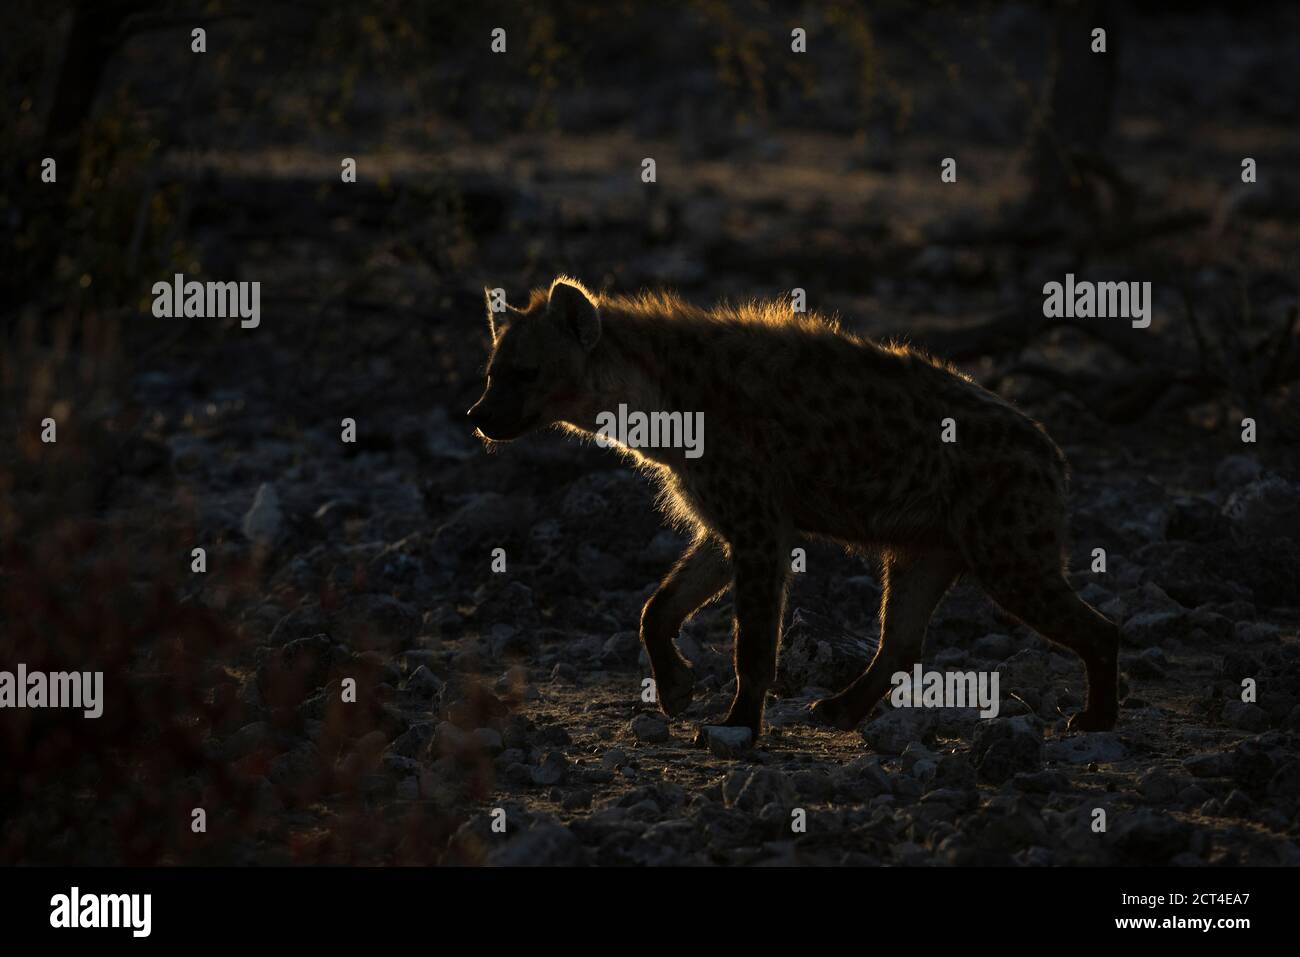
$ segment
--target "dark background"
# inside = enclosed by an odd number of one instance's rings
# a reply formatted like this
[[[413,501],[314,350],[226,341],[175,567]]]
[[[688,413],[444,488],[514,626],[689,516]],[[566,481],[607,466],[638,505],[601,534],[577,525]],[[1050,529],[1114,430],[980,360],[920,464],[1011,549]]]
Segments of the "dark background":
[[[1300,508],[1297,504],[1297,240],[1300,236],[1300,16],[1292,5],[776,3],[17,3],[0,10],[3,255],[0,259],[0,668],[105,670],[106,714],[96,722],[53,711],[0,711],[0,861],[20,863],[1296,863]],[[926,345],[1041,419],[1071,459],[1074,584],[1124,627],[1125,707],[1115,734],[1062,739],[1064,716],[1080,704],[1082,670],[959,585],[932,623],[926,665],[1000,670],[1007,721],[978,727],[968,716],[888,715],[850,736],[806,727],[800,709],[869,654],[877,589],[872,568],[817,547],[794,587],[771,739],[741,761],[690,750],[690,722],[660,728],[639,697],[638,608],[681,544],[652,511],[653,489],[612,454],[544,434],[488,456],[462,419],[479,390],[487,343],[481,288],[503,286],[515,303],[562,271],[614,292],[671,286],[693,301],[787,295],[794,286],[852,330]],[[1044,320],[1041,287],[1064,276],[1153,282],[1154,322]],[[262,282],[262,321],[153,318],[151,286],[173,276]],[[728,600],[688,624],[681,644],[706,680],[692,722],[729,699]],[[246,535],[245,518],[264,484],[280,503],[263,542]],[[1089,53],[1091,27],[1108,29],[1108,54]],[[792,806],[808,809],[808,834],[789,833]],[[358,679],[358,704],[338,701],[342,678]],[[40,183],[43,156],[58,159],[58,184]],[[492,807],[507,809],[506,836],[486,827]],[[1107,574],[1089,573],[1092,547],[1108,550]],[[957,158],[958,183],[940,183],[939,161]],[[1258,681],[1258,704],[1239,702],[1242,677]],[[808,30],[808,54],[788,50],[793,27]],[[358,182],[340,183],[341,158],[358,159]],[[341,418],[356,418],[358,443],[339,441]],[[40,443],[44,417],[58,420],[58,444]],[[508,574],[489,573],[494,547],[508,552]],[[208,573],[190,573],[193,547],[207,549]],[[1258,443],[1242,445],[1242,417],[1258,421]],[[508,53],[488,51],[495,26],[507,29]],[[1242,157],[1258,161],[1258,183],[1241,183]],[[1108,833],[1089,830],[1094,807],[1108,809]],[[190,52],[192,27],[207,29],[207,53]],[[190,832],[192,808],[208,811],[207,834]],[[658,183],[639,180],[645,156],[657,159]]]

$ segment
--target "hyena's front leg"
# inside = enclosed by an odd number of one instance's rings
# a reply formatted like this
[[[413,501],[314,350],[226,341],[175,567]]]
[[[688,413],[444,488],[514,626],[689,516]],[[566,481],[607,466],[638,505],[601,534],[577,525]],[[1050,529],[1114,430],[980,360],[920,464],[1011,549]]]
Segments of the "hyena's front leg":
[[[749,727],[757,739],[761,731],[765,697],[775,680],[779,637],[783,619],[788,570],[780,545],[773,542],[759,546],[733,546],[732,557],[734,568],[734,648],[737,685],[735,696],[727,715],[720,723],[725,726]]]
[[[674,641],[684,621],[702,606],[720,595],[730,585],[731,567],[721,544],[706,534],[692,543],[644,606],[641,618],[641,638],[649,657],[660,707],[668,717],[676,717],[691,703],[694,681],[691,666],[683,659],[675,646]]]

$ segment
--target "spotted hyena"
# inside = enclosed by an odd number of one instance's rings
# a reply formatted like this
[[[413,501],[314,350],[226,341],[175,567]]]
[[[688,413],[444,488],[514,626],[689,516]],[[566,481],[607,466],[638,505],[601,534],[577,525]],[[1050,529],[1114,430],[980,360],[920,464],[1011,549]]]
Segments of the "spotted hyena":
[[[563,276],[545,290],[535,290],[526,308],[489,312],[492,346],[485,391],[468,415],[484,438],[497,443],[551,424],[591,436],[600,415],[615,410],[702,412],[708,438],[701,455],[682,448],[623,449],[657,477],[669,517],[692,533],[692,542],[644,606],[640,626],[662,709],[674,717],[691,703],[694,676],[673,643],[684,620],[730,587],[734,590],[736,695],[722,724],[761,730],[765,695],[773,683],[792,548],[803,535],[882,556],[881,644],[872,662],[847,688],[812,705],[813,719],[845,730],[856,726],[891,687],[891,676],[917,663],[932,610],[959,575],[968,574],[1006,611],[1081,658],[1087,674],[1087,704],[1069,720],[1072,730],[1110,729],[1117,719],[1117,627],[1076,595],[1065,578],[1066,464],[1062,453],[1037,423],[949,366],[904,346],[879,344],[840,330],[832,322],[773,303],[697,308],[668,295],[596,296]]]

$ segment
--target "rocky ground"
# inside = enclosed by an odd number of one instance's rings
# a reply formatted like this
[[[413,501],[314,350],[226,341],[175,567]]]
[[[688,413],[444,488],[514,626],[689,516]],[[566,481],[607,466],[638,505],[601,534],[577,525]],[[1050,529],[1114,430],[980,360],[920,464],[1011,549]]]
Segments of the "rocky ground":
[[[1203,362],[1178,289],[1279,365],[1293,345],[1259,341],[1295,314],[1295,286],[1282,279],[1299,237],[1294,203],[1273,178],[1252,194],[1232,187],[1244,142],[1266,142],[1281,165],[1300,159],[1284,88],[1267,81],[1274,60],[1246,54],[1260,37],[1178,20],[1142,22],[1113,149],[1143,213],[1190,208],[1201,225],[1127,246],[1092,245],[1074,233],[1029,243],[988,233],[1020,190],[1012,94],[951,104],[901,46],[888,109],[919,89],[905,136],[883,121],[866,137],[816,116],[738,123],[711,68],[678,69],[673,86],[559,88],[560,130],[512,129],[473,97],[460,120],[418,123],[396,88],[361,83],[357,113],[388,137],[362,160],[357,184],[338,184],[336,156],[361,151],[339,128],[316,140],[279,131],[264,144],[222,113],[209,151],[164,151],[156,175],[184,188],[183,257],[159,273],[263,280],[263,323],[151,320],[146,309],[87,301],[25,310],[0,371],[14,411],[4,425],[30,437],[51,409],[61,424],[57,446],[16,438],[17,458],[0,489],[4,660],[106,669],[106,716],[94,725],[47,713],[14,716],[0,740],[17,785],[0,796],[0,860],[32,862],[647,864],[1300,864],[1300,493],[1294,385],[1264,391],[1226,357],[1211,386],[1187,382]],[[926,340],[1042,420],[1072,462],[1071,577],[1083,596],[1122,625],[1123,710],[1115,732],[1065,735],[1065,718],[1081,704],[1082,667],[1000,613],[970,584],[954,588],[930,624],[926,667],[999,672],[1000,713],[883,709],[852,734],[809,726],[806,705],[859,670],[873,649],[879,585],[872,566],[816,545],[791,590],[778,689],[756,747],[692,747],[695,728],[724,709],[731,693],[729,598],[688,622],[678,643],[702,680],[686,718],[668,722],[642,694],[647,669],[635,631],[642,604],[684,543],[658,519],[649,483],[610,454],[549,433],[488,453],[463,423],[486,357],[482,285],[504,286],[513,302],[560,270],[617,290],[672,285],[697,302],[808,289],[811,303],[861,333]],[[1109,341],[1059,325],[1019,345],[944,347],[994,312],[1043,326],[1037,289],[1073,268],[1157,280],[1153,328]],[[1182,378],[1120,412],[1042,377],[1042,367],[1076,374],[1105,400],[1162,361]],[[1192,82],[1210,36],[1241,52],[1217,88]],[[311,98],[286,83],[260,109],[292,119]],[[940,188],[934,164],[960,142],[963,189]],[[1039,35],[1023,10],[996,18],[994,40]],[[660,182],[648,191],[636,177],[643,155],[659,158]],[[1258,417],[1260,441],[1242,444],[1238,421]],[[39,332],[60,319],[74,331],[52,340]],[[1106,572],[1091,571],[1094,547],[1107,549]],[[342,442],[343,418],[355,419],[357,442]],[[640,124],[609,121],[637,104]]]
[[[387,633],[379,667],[402,719],[373,745],[375,803],[439,807],[465,818],[436,859],[512,863],[1027,863],[1300,863],[1296,842],[1300,793],[1300,654],[1294,612],[1278,612],[1300,575],[1295,539],[1236,546],[1230,536],[1259,521],[1300,531],[1300,495],[1241,455],[1221,460],[1213,484],[1173,497],[1147,475],[1127,483],[1091,481],[1085,464],[1077,481],[1076,540],[1103,525],[1134,547],[1112,549],[1108,574],[1074,576],[1085,597],[1124,625],[1124,716],[1116,732],[1066,736],[1063,716],[1080,705],[1081,669],[1031,633],[1004,620],[973,587],[961,586],[945,601],[931,629],[926,664],[932,668],[999,671],[1003,698],[999,718],[981,721],[973,711],[878,710],[859,735],[810,728],[803,710],[856,666],[843,629],[869,639],[877,587],[866,569],[832,551],[814,551],[806,581],[797,584],[782,663],[782,696],[769,707],[770,734],[754,751],[705,753],[690,747],[695,725],[724,710],[731,696],[728,601],[689,624],[680,645],[704,677],[703,694],[683,721],[667,721],[641,699],[646,665],[632,628],[655,577],[682,544],[656,526],[646,483],[602,458],[599,470],[534,484],[542,495],[469,492],[436,530],[421,518],[408,536],[369,542],[375,505],[321,499],[322,471],[312,467],[310,487],[284,482],[283,495],[315,515],[319,540],[333,513],[346,508],[356,545],[307,547],[272,578],[365,578],[377,592],[346,600],[335,614],[268,603],[253,613],[289,644],[317,645],[337,661],[370,642],[328,624],[353,613]],[[583,458],[557,438],[507,451],[516,477],[562,469],[561,456]],[[396,471],[392,487],[370,487],[371,503],[412,498]],[[493,576],[486,556],[498,545],[507,549],[508,572]],[[293,747],[309,752],[320,728],[308,720]],[[437,443],[454,448],[459,424],[433,431]],[[1242,678],[1257,682],[1258,703],[1241,703]],[[476,467],[483,452],[459,449],[461,467]],[[506,833],[491,829],[496,808],[505,809]],[[794,833],[795,808],[806,811],[806,831]],[[1105,833],[1093,829],[1097,808],[1105,811]],[[260,733],[255,724],[234,733],[239,741]],[[1229,538],[1208,534],[1217,520]]]
[[[1150,461],[1122,477],[1078,447],[1072,527],[1079,569],[1095,540],[1109,543],[1107,573],[1075,572],[1080,593],[1123,625],[1123,714],[1115,732],[1066,736],[1064,716],[1080,705],[1081,667],[1001,616],[973,586],[958,585],[930,626],[926,667],[999,671],[1002,695],[999,718],[983,721],[971,710],[880,710],[855,734],[809,726],[806,704],[840,683],[871,653],[877,587],[871,567],[817,546],[792,591],[778,696],[769,701],[769,732],[754,749],[692,748],[694,727],[725,709],[731,690],[729,600],[705,610],[685,628],[679,645],[702,677],[700,696],[683,721],[667,721],[641,695],[647,670],[634,629],[641,604],[683,543],[658,523],[648,483],[607,454],[555,436],[536,436],[489,457],[449,415],[418,416],[348,452],[331,426],[305,430],[292,441],[257,440],[255,467],[237,450],[240,422],[271,421],[255,411],[266,382],[240,403],[208,402],[203,428],[162,428],[155,463],[134,479],[105,523],[139,522],[178,474],[186,476],[193,540],[210,542],[206,575],[193,575],[182,607],[195,606],[226,635],[206,654],[193,651],[197,767],[164,790],[208,809],[217,843],[186,839],[166,852],[179,860],[675,864],[722,863],[1296,864],[1300,781],[1300,655],[1292,590],[1299,577],[1297,489],[1240,453],[1199,469]],[[169,669],[166,640],[133,656],[132,681]],[[154,373],[137,379],[139,390],[181,389]],[[493,548],[505,548],[507,572],[490,571]],[[1240,701],[1244,677],[1259,688],[1255,704]],[[357,680],[355,704],[342,699],[346,678]],[[179,407],[162,413],[178,426],[188,418]],[[1105,832],[1094,831],[1096,809],[1105,811]],[[138,524],[125,538],[151,538]]]

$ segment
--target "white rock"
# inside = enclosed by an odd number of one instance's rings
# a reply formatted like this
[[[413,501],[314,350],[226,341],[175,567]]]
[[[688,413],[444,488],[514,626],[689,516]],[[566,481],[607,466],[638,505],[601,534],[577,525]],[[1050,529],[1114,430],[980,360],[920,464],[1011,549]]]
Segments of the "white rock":
[[[1072,764],[1107,763],[1121,760],[1128,755],[1126,745],[1112,732],[1094,732],[1048,741],[1045,747],[1045,755],[1050,760]]]
[[[752,744],[753,736],[749,728],[742,727],[704,726],[701,730],[705,734],[709,749],[713,755],[722,758],[733,758],[748,750]]]
[[[244,517],[242,528],[245,537],[257,544],[270,545],[279,537],[283,523],[283,517],[275,487],[269,483],[263,483],[257,491],[253,504]]]

